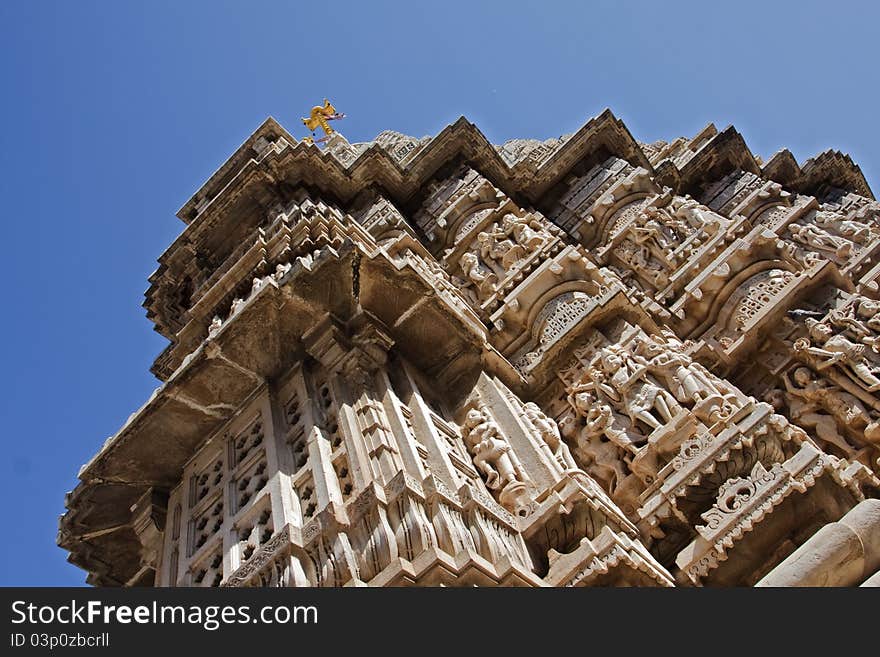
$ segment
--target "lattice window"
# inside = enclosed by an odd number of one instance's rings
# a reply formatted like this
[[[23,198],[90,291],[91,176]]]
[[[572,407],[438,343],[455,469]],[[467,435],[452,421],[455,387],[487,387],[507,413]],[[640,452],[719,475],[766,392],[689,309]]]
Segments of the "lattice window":
[[[335,449],[343,443],[343,435],[339,425],[336,405],[329,384],[325,381],[321,381],[316,378],[316,382],[319,412],[320,412],[320,423],[327,434],[325,436],[330,442],[331,448]]]
[[[607,233],[609,238],[613,238],[631,219],[644,209],[650,201],[649,197],[626,205],[615,211],[607,222],[608,228]]]
[[[284,406],[285,421],[287,426],[286,433],[286,441],[290,449],[295,473],[308,465],[309,452],[306,440],[306,433],[302,415],[302,408],[298,394],[294,392]]]
[[[269,541],[274,532],[274,527],[270,509],[267,502],[262,509],[250,514],[250,518],[239,522],[236,528],[238,543],[237,547],[238,553],[239,565],[249,559],[259,547]]]
[[[259,415],[248,427],[236,435],[231,441],[232,449],[232,459],[235,466],[239,465],[245,460],[257,449],[264,443],[264,435],[262,419]]]
[[[189,498],[190,508],[194,507],[212,493],[216,491],[222,482],[224,471],[223,456],[220,454],[203,468],[195,473],[190,480],[190,493]]]
[[[285,418],[289,432],[297,432],[302,433],[302,426],[301,422],[302,418],[301,409],[298,396],[295,392],[290,398],[285,405]]]
[[[333,467],[336,474],[343,500],[345,503],[350,498],[354,488],[349,462],[346,454],[344,450],[333,460]]]
[[[741,290],[741,295],[734,314],[734,320],[739,328],[747,326],[748,322],[770,304],[774,298],[784,290],[794,277],[792,273],[779,270],[771,270],[756,275]]]
[[[191,537],[189,553],[191,556],[200,548],[207,543],[209,539],[217,533],[222,528],[224,517],[224,506],[222,496],[217,495],[217,498],[210,503],[200,512],[194,515],[190,521],[191,529]]]
[[[234,480],[234,490],[233,494],[235,511],[237,512],[246,506],[254,497],[268,482],[267,465],[265,455],[263,455],[247,468],[238,476]]]
[[[200,587],[214,587],[219,586],[223,578],[223,562],[222,545],[218,547],[190,567],[192,585]]]
[[[301,505],[303,520],[305,522],[314,517],[317,510],[317,496],[311,476],[310,476],[294,486]]]

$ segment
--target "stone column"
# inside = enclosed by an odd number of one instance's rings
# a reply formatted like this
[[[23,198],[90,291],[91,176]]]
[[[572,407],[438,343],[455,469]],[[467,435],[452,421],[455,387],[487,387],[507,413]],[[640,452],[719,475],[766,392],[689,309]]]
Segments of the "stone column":
[[[858,504],[839,521],[826,525],[815,534],[755,585],[760,587],[827,586],[855,586],[880,568],[880,499],[867,499]]]

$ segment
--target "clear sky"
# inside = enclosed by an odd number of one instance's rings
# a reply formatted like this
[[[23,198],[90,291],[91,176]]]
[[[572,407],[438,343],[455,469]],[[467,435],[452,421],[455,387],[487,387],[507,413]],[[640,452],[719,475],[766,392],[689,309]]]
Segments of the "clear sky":
[[[282,2],[254,1],[49,2],[8,0],[0,3],[0,125],[0,191],[4,247],[0,340],[5,371],[0,390],[3,450],[0,466],[4,535],[0,545],[0,585],[79,585],[85,574],[67,563],[54,538],[65,492],[75,487],[77,471],[159,384],[147,369],[165,344],[139,306],[156,259],[184,226],[173,214],[269,114],[299,138],[306,133],[298,118],[327,95],[348,117],[337,126],[352,142],[370,139],[386,128],[418,136],[434,134],[463,114],[496,143],[515,137],[549,138],[572,131],[608,106],[642,142],[695,134],[711,120],[720,129],[734,123],[755,153],[765,158],[787,146],[801,162],[829,147],[850,153],[880,194],[880,134],[877,129],[878,81],[878,2],[478,2]]]

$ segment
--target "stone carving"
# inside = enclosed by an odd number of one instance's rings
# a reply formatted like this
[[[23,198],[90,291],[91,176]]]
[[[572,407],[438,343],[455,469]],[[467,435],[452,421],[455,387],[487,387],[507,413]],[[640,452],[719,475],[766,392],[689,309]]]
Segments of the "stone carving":
[[[525,253],[532,253],[539,249],[546,241],[546,237],[542,235],[544,228],[538,221],[532,218],[525,218],[519,217],[511,213],[506,213],[502,220],[502,230],[504,235],[511,235],[518,244],[523,247]]]
[[[507,237],[506,233],[497,229],[490,232],[481,232],[477,235],[480,257],[485,263],[494,263],[500,270],[502,275],[512,269],[514,265],[526,255],[525,249]]]
[[[594,436],[603,437],[623,450],[634,453],[638,450],[638,446],[644,443],[646,439],[644,435],[627,430],[625,421],[623,417],[614,412],[611,406],[598,400],[592,391],[596,389],[593,381],[586,383],[580,383],[573,387],[569,396],[569,403],[579,416],[583,418],[585,429],[583,437],[588,438],[585,442],[589,443]]]
[[[829,320],[831,324],[849,334],[863,344],[870,346],[874,352],[880,352],[880,302],[860,295],[855,295],[842,308],[833,310],[829,314]]]
[[[810,336],[818,346],[811,346],[810,341],[805,339],[797,341],[794,346],[795,351],[803,352],[816,359],[816,368],[820,371],[839,363],[850,377],[859,385],[869,392],[880,390],[880,379],[876,376],[880,369],[870,363],[865,354],[865,345],[854,343],[841,334],[835,332],[829,325],[809,317],[805,322]]]
[[[829,252],[840,258],[845,258],[850,254],[853,248],[853,243],[846,239],[836,236],[813,224],[803,224],[793,223],[788,226],[789,232],[794,240],[821,251]]]
[[[498,278],[496,274],[483,265],[477,255],[473,253],[466,253],[462,255],[460,263],[461,269],[475,288],[479,299],[484,299],[494,293]]]
[[[692,228],[698,230],[705,230],[713,235],[722,225],[722,220],[718,215],[713,213],[707,208],[689,196],[681,197],[676,196],[671,200],[669,208],[672,212],[672,216],[683,221]]]
[[[636,340],[637,345],[633,359],[642,365],[661,382],[679,403],[694,409],[698,416],[711,422],[722,420],[729,416],[736,403],[736,397],[722,381],[712,375],[683,352],[683,345],[674,335],[667,332],[663,335],[654,335]]]
[[[815,377],[807,367],[797,367],[790,376],[786,372],[781,376],[785,387],[785,397],[793,421],[808,429],[814,429],[818,438],[839,448],[845,455],[853,454],[853,446],[846,440],[845,435],[861,435],[870,442],[880,439],[878,425],[869,414],[860,400],[830,383],[822,377]],[[767,399],[776,408],[780,407],[782,393],[777,389],[769,393]],[[856,443],[855,448],[863,446]]]
[[[516,510],[520,507],[522,498],[526,488],[522,467],[510,446],[503,436],[500,428],[485,409],[476,408],[468,411],[463,428],[465,432],[465,442],[473,457],[474,463],[478,470],[486,476],[486,484],[488,488],[499,491],[499,500],[507,509]]]
[[[523,407],[525,416],[537,430],[541,438],[549,448],[556,461],[563,470],[577,470],[578,467],[574,460],[568,447],[562,439],[559,429],[554,421],[548,418],[546,414],[533,402],[527,402]]]
[[[770,572],[824,522],[832,523],[880,490],[880,216],[860,173],[847,158],[825,153],[803,171],[783,152],[751,173],[735,168],[752,160],[739,139],[720,138],[712,125],[693,138],[641,146],[606,112],[567,139],[490,146],[467,121],[424,140],[386,131],[373,142],[352,144],[335,132],[322,149],[294,143],[269,120],[180,212],[187,226],[152,273],[145,306],[158,331],[171,342],[152,367],[164,384],[83,469],[60,528],[59,541],[97,585],[229,585],[233,586],[751,584]],[[118,482],[164,482],[132,507],[132,489]],[[877,560],[868,541],[856,569]]]
[[[656,290],[660,290],[668,285],[669,281],[668,272],[661,262],[651,255],[650,251],[646,247],[637,245],[632,240],[624,239],[614,251],[617,256],[638,275]]]
[[[591,393],[584,389],[574,388],[569,397],[569,402],[574,410],[578,423],[570,421],[563,426],[568,438],[575,446],[574,451],[578,465],[597,480],[607,492],[613,494],[619,485],[628,474],[625,453],[634,453],[638,450],[637,440],[645,441],[642,436],[631,436],[623,427],[623,419],[617,416],[607,404],[599,403]]]
[[[824,211],[817,211],[814,217],[815,224],[822,227],[826,230],[833,231],[855,243],[862,244],[866,243],[872,236],[871,227],[867,224],[857,221],[846,219],[835,213]]]
[[[612,345],[601,350],[594,362],[595,367],[590,369],[589,376],[593,383],[598,399],[605,399],[620,411],[628,415],[634,426],[640,422],[651,430],[660,428],[662,424],[669,421],[680,406],[672,395],[655,383],[647,376],[648,368],[646,364],[638,362],[631,354],[616,346]]]

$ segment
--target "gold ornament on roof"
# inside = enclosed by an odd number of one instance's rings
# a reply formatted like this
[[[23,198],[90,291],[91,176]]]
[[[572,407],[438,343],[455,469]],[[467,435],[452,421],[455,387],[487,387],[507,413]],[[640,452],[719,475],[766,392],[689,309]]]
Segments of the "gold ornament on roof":
[[[329,121],[341,119],[345,117],[344,113],[339,113],[326,97],[322,106],[317,106],[313,107],[308,118],[301,118],[304,125],[313,133],[310,137],[306,137],[303,141],[311,144],[325,142],[335,131],[328,123]],[[324,136],[315,140],[314,131],[319,127],[323,130]]]

